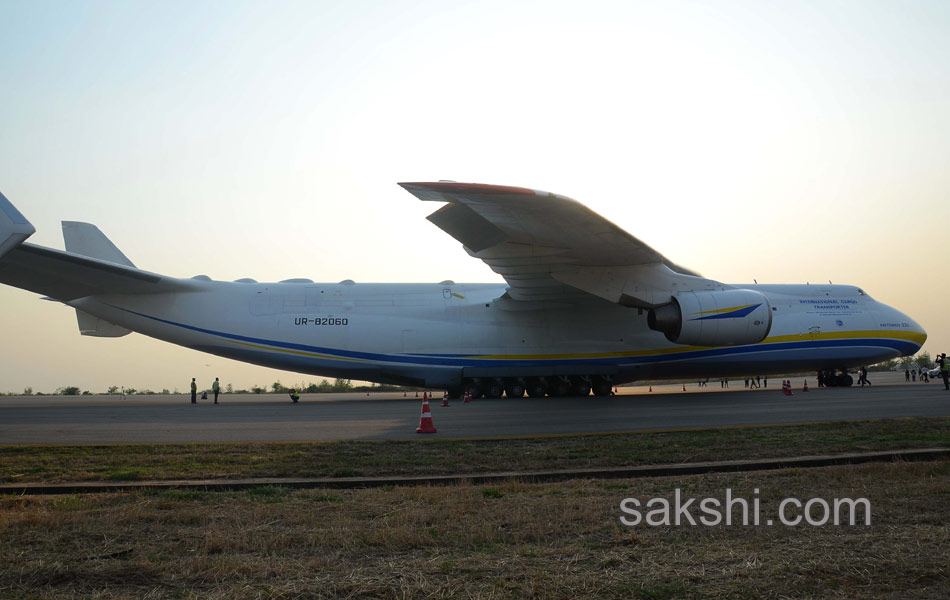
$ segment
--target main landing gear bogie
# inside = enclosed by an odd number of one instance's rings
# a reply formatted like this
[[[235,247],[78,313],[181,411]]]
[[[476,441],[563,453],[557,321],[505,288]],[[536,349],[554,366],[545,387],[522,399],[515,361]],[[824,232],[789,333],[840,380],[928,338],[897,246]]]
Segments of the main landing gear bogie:
[[[558,397],[578,396],[583,397],[593,394],[600,397],[609,396],[613,390],[613,382],[609,377],[599,376],[554,376],[544,377],[489,379],[479,379],[467,381],[463,387],[464,391],[472,391],[472,398],[483,398],[494,399],[501,398],[503,392],[507,398],[522,398],[526,393],[528,397],[535,398],[547,396]]]
[[[845,371],[832,370],[830,371],[825,371],[823,375],[823,382],[826,387],[851,387],[854,383],[854,378]]]

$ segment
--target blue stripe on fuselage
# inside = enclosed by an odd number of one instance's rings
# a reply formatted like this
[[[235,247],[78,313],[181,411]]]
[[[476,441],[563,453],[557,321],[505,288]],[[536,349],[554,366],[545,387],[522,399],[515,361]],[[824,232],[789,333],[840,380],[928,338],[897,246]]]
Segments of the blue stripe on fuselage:
[[[108,305],[113,308],[155,321],[190,330],[240,342],[268,345],[275,348],[333,355],[345,359],[353,359],[380,362],[444,366],[477,366],[481,367],[589,364],[606,365],[629,364],[644,364],[764,352],[841,347],[868,346],[893,349],[902,352],[913,352],[919,348],[918,344],[909,341],[885,338],[869,338],[816,340],[770,343],[743,346],[723,347],[641,356],[620,356],[581,358],[537,359],[489,359],[473,358],[469,355],[433,354],[415,354],[393,355],[328,348],[252,337],[216,331],[163,319],[116,306]]]

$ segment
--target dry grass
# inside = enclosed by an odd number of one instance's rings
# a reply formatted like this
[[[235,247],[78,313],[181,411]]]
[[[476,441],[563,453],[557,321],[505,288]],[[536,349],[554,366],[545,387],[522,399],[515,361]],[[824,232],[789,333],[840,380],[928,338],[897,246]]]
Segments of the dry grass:
[[[733,428],[683,432],[658,432],[610,435],[586,435],[525,439],[475,440],[356,441],[320,443],[195,444],[139,444],[96,446],[0,446],[0,482],[44,482],[98,480],[181,479],[265,477],[343,477],[397,475],[421,475],[628,466],[651,464],[774,457],[942,446],[950,446],[950,418],[921,418],[789,426]]]
[[[57,497],[8,497],[0,499],[0,598],[476,598],[946,598],[950,579],[950,460],[673,478],[479,486],[397,488],[333,491],[292,491],[264,487],[244,492],[212,493],[182,491]],[[688,496],[723,497],[725,487],[748,498],[759,487],[764,516],[771,516],[782,497],[869,497],[873,507],[872,527],[623,527],[619,522],[619,501],[627,496],[671,498],[677,486]]]

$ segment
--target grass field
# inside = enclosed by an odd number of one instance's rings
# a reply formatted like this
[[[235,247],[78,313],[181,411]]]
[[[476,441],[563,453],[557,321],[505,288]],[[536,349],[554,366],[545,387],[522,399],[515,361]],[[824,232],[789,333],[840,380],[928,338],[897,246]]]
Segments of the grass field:
[[[651,464],[776,457],[834,453],[950,446],[950,418],[926,418],[765,427],[742,427],[692,431],[548,437],[544,438],[459,441],[455,440],[367,441],[313,443],[190,444],[153,444],[93,446],[0,446],[0,482],[127,481],[131,480],[269,477],[341,477],[470,473],[501,471],[527,471],[595,467],[618,467]]]
[[[950,577],[950,460],[921,463],[898,463],[656,478],[477,485],[428,486],[341,490],[294,490],[264,486],[240,492],[160,491],[54,496],[0,496],[0,598],[181,598],[208,599],[279,598],[946,598]],[[482,441],[350,442],[317,444],[53,446],[9,446],[0,448],[0,476],[6,481],[60,481],[90,479],[418,474],[624,465],[946,446],[950,441],[950,420],[940,418],[678,432]],[[727,487],[734,496],[760,500],[762,523],[775,518],[782,498],[867,498],[871,505],[871,525],[846,526],[622,525],[620,503],[626,497],[673,499],[676,488],[686,497],[724,499]]]
[[[216,493],[171,491],[77,496],[0,498],[0,597],[7,598],[542,598],[946,598],[950,572],[950,461],[938,461],[619,481],[576,480],[554,484],[388,488],[333,491],[293,491],[271,488]],[[685,496],[723,498],[725,488],[750,499],[759,488],[763,518],[774,516],[781,497],[867,497],[873,506],[871,526],[622,526],[619,504],[624,497],[671,497],[678,486]]]

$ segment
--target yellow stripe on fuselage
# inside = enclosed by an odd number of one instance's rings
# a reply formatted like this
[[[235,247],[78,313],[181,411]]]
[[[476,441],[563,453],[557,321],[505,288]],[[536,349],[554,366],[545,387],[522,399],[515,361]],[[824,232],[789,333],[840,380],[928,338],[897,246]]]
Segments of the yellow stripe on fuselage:
[[[358,359],[310,352],[262,345],[248,343],[231,340],[228,340],[236,344],[252,348],[311,357],[322,358],[335,360],[363,362]]]
[[[704,315],[725,313],[744,309],[754,305],[752,304],[746,305],[719,309],[690,313],[696,315]]]
[[[778,343],[811,340],[853,339],[883,338],[907,340],[922,345],[926,339],[925,333],[897,330],[865,330],[863,331],[853,331],[795,334],[769,337],[754,346],[761,346]],[[567,359],[583,359],[637,357],[678,353],[712,349],[721,347],[697,346],[681,346],[669,348],[658,348],[646,350],[602,353],[539,354],[527,355],[491,355],[471,356],[465,357],[472,359],[522,360]]]

